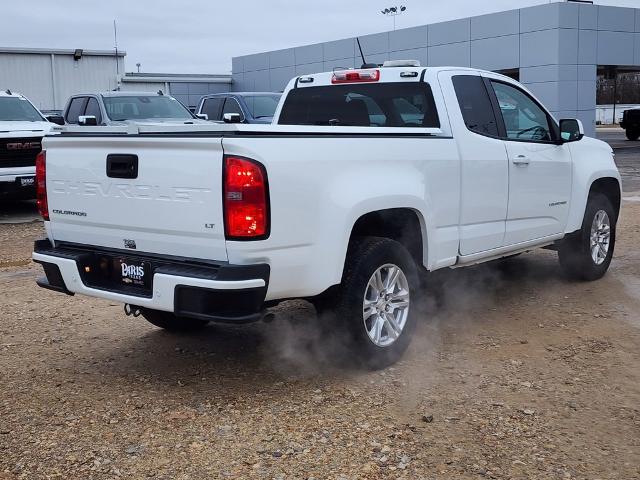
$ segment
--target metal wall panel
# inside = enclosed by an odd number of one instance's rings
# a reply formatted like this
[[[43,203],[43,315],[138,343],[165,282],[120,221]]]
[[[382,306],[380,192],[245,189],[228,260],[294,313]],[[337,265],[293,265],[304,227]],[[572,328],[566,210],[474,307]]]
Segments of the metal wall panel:
[[[293,47],[288,49],[273,51],[269,53],[269,68],[273,69],[283,67],[294,66],[296,61]]]
[[[579,29],[589,29],[593,30],[597,29],[598,19],[598,6],[586,4],[579,5]]]
[[[635,32],[635,13],[634,9],[630,8],[603,6],[598,6],[598,30],[603,30],[617,32]]]
[[[597,63],[601,65],[634,65],[634,38],[635,34],[624,32],[598,31],[597,48]]]
[[[322,62],[324,61],[323,44],[312,44],[314,45],[309,45],[295,48],[295,57],[296,65],[301,65]]]
[[[455,43],[428,47],[428,66],[451,66],[470,67],[470,42],[463,42],[461,43]]]
[[[520,9],[520,33],[562,28],[578,28],[579,18],[579,5],[568,3],[553,3],[549,4]]]
[[[422,66],[428,65],[428,61],[427,48],[425,47],[420,48],[407,50],[394,51],[389,54],[389,60],[418,60]]]
[[[300,65],[296,65],[296,75],[304,75],[320,73],[324,71],[324,62],[318,62],[316,63],[312,63]]]
[[[576,81],[578,78],[578,65],[540,65],[542,66],[526,67],[520,69],[520,80],[524,83],[533,83],[546,82],[555,80],[562,81]]]
[[[364,53],[367,57],[371,55],[384,53],[386,55],[389,51],[389,35],[388,31],[383,33],[373,34],[360,37],[360,42]],[[359,54],[359,50],[356,44],[355,51],[356,49],[354,56]]]
[[[427,26],[417,27],[397,30],[395,31],[389,32],[389,47],[390,51],[397,51],[413,49],[427,46]]]
[[[578,64],[596,64],[597,60],[597,42],[598,32],[594,30],[579,30],[578,43]]]
[[[269,68],[269,53],[260,53],[258,54],[249,55],[244,57],[244,72],[250,72],[260,70],[264,70]]]
[[[511,10],[497,13],[479,16],[471,18],[470,29],[471,40],[475,40],[506,35],[515,35],[520,33],[519,22],[520,10]]]
[[[470,18],[464,19],[443,22],[429,25],[428,32],[428,45],[432,46],[469,41],[470,39]]]
[[[356,52],[356,48],[354,39],[344,39],[325,43],[323,46],[323,59],[325,62],[334,60],[354,57]]]
[[[244,57],[233,57],[232,60],[232,72],[237,73],[243,73],[244,71]]]
[[[276,68],[270,70],[269,85],[269,91],[281,91],[285,88],[288,83],[296,74],[294,66],[286,66],[288,67]]]
[[[121,88],[122,91],[145,92],[156,92],[161,90],[165,93],[170,93],[166,91],[166,86],[164,82],[154,82],[156,83],[148,82],[123,82]]]
[[[26,55],[6,54],[0,53],[0,90],[10,89],[21,93],[30,99],[38,108],[45,109],[50,109],[54,108],[52,83],[53,82],[51,70],[51,57],[48,55]]]
[[[77,94],[114,90],[118,86],[117,79],[117,72],[124,73],[124,63],[121,57],[116,68],[116,62],[114,57],[93,56],[83,56],[81,60],[75,62],[72,56],[55,55],[55,76],[57,104],[62,108],[70,96]]]
[[[473,67],[489,70],[498,70],[518,68],[519,63],[519,35],[509,35],[492,38],[488,38],[471,41],[470,65]]]

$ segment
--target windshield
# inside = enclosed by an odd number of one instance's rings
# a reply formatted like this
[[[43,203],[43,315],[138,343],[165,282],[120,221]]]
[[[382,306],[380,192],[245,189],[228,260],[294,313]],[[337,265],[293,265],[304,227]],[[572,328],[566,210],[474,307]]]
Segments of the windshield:
[[[161,96],[124,96],[120,97],[103,97],[104,103],[108,117],[114,121],[156,119],[160,118],[164,119],[191,120],[193,117],[187,108],[175,99],[171,97]]]
[[[44,121],[43,118],[31,103],[24,98],[15,96],[10,97],[0,97],[0,121],[30,121],[34,122],[39,121]]]
[[[281,95],[277,95],[248,96],[242,96],[253,118],[273,117],[281,97]]]

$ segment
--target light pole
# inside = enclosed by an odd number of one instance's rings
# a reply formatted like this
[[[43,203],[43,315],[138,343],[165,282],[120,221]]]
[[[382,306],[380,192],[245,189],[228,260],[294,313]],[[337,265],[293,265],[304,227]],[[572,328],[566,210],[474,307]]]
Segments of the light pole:
[[[136,63],[137,71],[137,73],[140,73],[141,63]]]
[[[386,8],[380,12],[384,15],[393,17],[394,28],[394,32],[396,29],[396,17],[406,12],[407,8],[406,6],[402,6],[398,7],[397,6],[393,6],[393,7]]]

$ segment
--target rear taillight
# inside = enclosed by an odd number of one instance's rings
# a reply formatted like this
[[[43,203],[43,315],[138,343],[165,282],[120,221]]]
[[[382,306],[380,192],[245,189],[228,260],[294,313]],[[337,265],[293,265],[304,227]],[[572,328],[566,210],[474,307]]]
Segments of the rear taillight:
[[[380,80],[380,70],[362,70],[360,71],[335,71],[332,77],[332,84],[353,83],[363,83],[376,82]]]
[[[49,221],[48,203],[47,199],[46,178],[46,151],[42,150],[36,157],[36,190],[37,206],[40,214],[45,221]]]
[[[269,221],[268,188],[266,172],[263,166],[255,161],[243,158],[229,156],[224,158],[224,193],[225,235],[227,239],[236,240],[263,239],[269,235]]]

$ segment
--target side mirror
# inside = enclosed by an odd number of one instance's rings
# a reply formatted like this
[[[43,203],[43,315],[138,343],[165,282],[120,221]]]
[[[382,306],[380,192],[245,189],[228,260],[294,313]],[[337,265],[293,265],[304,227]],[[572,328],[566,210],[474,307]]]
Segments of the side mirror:
[[[45,118],[51,123],[52,123],[63,126],[65,125],[65,120],[63,119],[65,118],[60,115],[49,115]]]
[[[87,115],[85,116],[79,116],[78,119],[78,124],[81,126],[97,126],[97,120],[95,116],[91,115]]]
[[[240,114],[236,113],[226,113],[223,115],[223,119],[225,123],[241,123],[241,118]]]
[[[205,120],[209,120],[208,115],[209,114],[204,114],[200,113],[195,115],[198,119]]]
[[[584,129],[583,125],[581,121],[576,119],[562,119],[559,123],[561,139],[563,143],[573,142],[581,140],[584,136]]]

